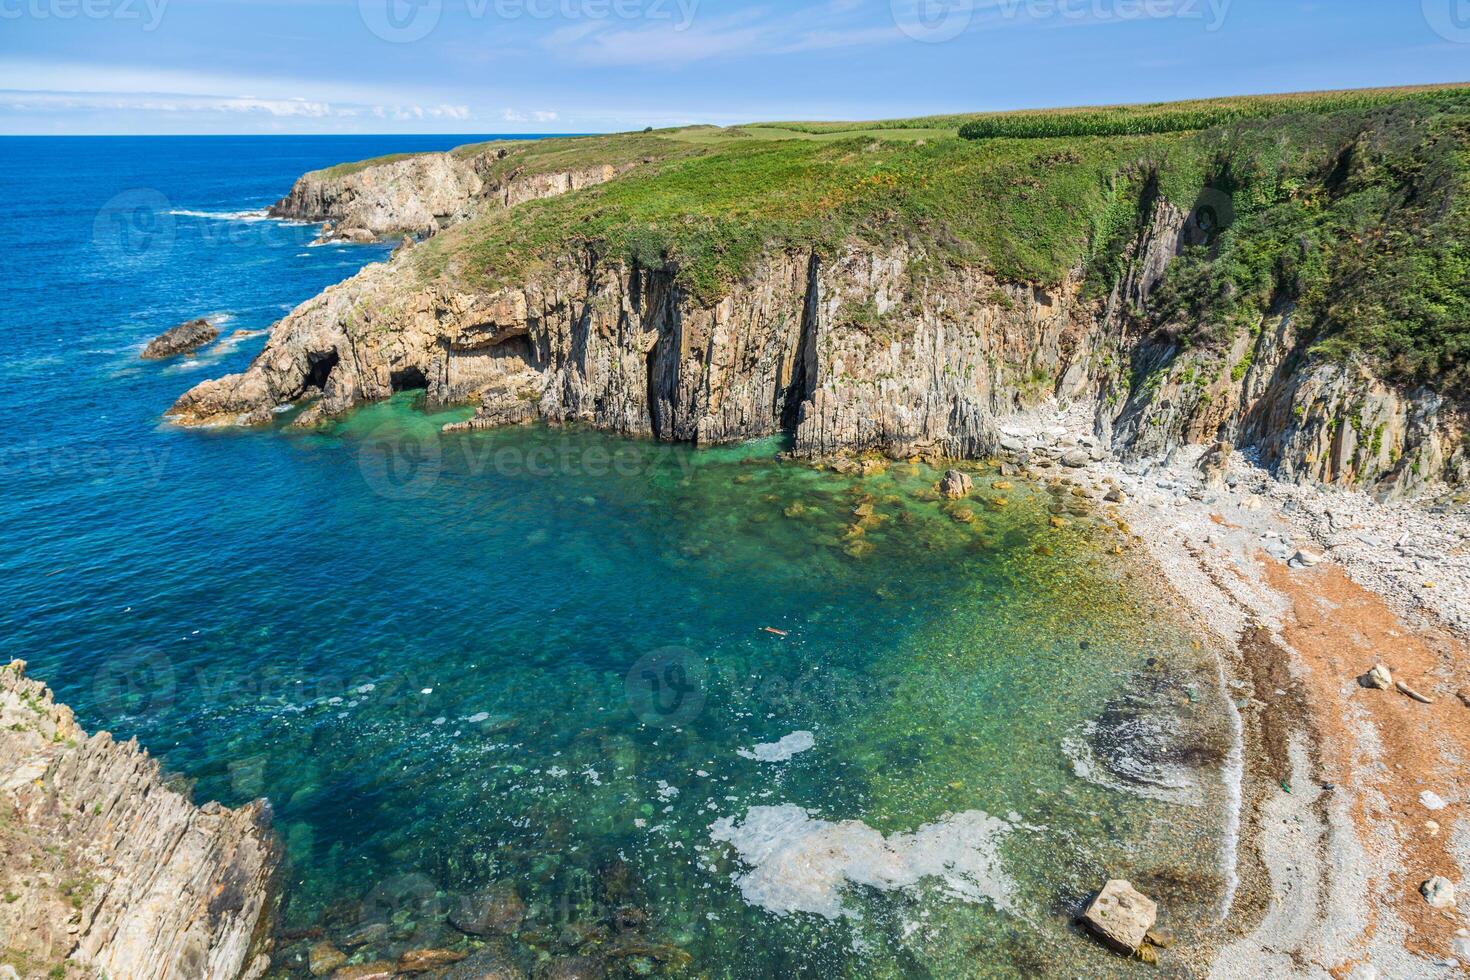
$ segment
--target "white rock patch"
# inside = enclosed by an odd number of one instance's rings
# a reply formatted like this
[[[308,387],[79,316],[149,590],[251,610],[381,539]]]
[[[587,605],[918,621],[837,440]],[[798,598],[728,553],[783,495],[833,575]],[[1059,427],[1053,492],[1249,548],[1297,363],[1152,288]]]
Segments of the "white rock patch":
[[[712,839],[731,844],[749,870],[736,878],[746,901],[780,915],[806,911],[832,919],[853,913],[842,905],[842,890],[851,883],[888,891],[912,888],[925,879],[938,879],[952,897],[969,902],[988,901],[998,909],[1008,908],[1011,885],[1001,868],[997,845],[1011,825],[978,810],[950,816],[911,832],[886,836],[860,821],[831,822],[813,818],[804,808],[789,804],[771,807],[752,807],[739,825],[734,817],[723,818],[711,826]]]

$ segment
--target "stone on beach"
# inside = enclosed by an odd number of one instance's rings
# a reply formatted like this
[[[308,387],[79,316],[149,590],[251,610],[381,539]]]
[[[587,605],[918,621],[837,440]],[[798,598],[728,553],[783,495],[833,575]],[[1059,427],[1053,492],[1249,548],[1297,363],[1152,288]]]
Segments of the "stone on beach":
[[[1114,880],[1108,882],[1084,913],[1083,921],[1091,929],[1111,948],[1126,954],[1136,953],[1155,924],[1157,917],[1157,904],[1138,891],[1127,881]]]
[[[1063,466],[1074,469],[1079,469],[1087,467],[1092,461],[1091,456],[1086,452],[1079,450],[1073,450],[1062,456],[1060,460]]]
[[[1442,876],[1435,876],[1422,884],[1420,890],[1427,904],[1436,909],[1447,909],[1455,907],[1456,903],[1455,886]]]
[[[1303,548],[1296,551],[1291,561],[1302,568],[1312,568],[1322,564],[1325,560],[1325,556],[1313,550]]]

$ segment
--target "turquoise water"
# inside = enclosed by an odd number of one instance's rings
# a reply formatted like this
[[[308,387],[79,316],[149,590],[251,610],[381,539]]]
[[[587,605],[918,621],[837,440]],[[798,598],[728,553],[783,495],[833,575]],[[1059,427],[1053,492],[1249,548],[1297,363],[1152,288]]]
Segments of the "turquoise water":
[[[977,467],[978,495],[961,508],[936,499],[937,471],[904,462],[852,476],[781,461],[779,441],[700,451],[547,428],[442,436],[439,428],[467,412],[429,413],[410,392],[319,432],[181,432],[158,416],[195,379],[241,367],[262,341],[162,367],[136,361],[145,339],[189,315],[229,314],[227,329],[257,329],[383,250],[304,247],[313,229],[188,215],[128,214],[129,230],[168,231],[162,247],[125,248],[96,222],[116,193],[149,187],[176,211],[221,214],[261,207],[312,166],[405,148],[330,140],[35,141],[0,141],[19,186],[0,320],[12,357],[5,412],[2,657],[23,657],[91,727],[139,738],[204,799],[270,798],[288,857],[279,974],[300,976],[306,947],[324,936],[364,961],[435,945],[513,960],[526,970],[582,955],[617,975],[942,977],[1123,974],[1136,968],[1101,951],[1069,924],[1079,904],[1108,877],[1128,877],[1156,897],[1186,946],[1202,941],[1227,897],[1229,729],[1213,660],[1132,575],[1123,532],[1064,488],[1015,484]]]

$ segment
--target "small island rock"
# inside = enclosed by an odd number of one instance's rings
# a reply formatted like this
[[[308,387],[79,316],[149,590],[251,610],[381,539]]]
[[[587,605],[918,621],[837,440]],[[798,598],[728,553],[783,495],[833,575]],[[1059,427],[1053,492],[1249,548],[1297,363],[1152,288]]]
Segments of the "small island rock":
[[[194,351],[218,338],[220,332],[208,319],[198,318],[174,327],[155,338],[148,344],[141,355],[142,359],[151,360],[165,359]]]

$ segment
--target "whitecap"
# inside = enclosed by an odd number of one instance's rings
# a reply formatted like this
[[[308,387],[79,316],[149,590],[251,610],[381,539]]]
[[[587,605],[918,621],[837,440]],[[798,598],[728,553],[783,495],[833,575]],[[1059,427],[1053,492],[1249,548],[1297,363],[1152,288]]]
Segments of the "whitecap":
[[[737,753],[743,758],[769,763],[788,761],[796,755],[811,750],[815,745],[815,737],[811,731],[798,731],[784,737],[775,743],[759,744],[748,750],[741,748]]]
[[[780,915],[804,911],[831,919],[856,915],[843,904],[843,890],[854,884],[885,891],[910,890],[926,880],[938,880],[951,898],[972,903],[988,902],[1000,911],[1010,908],[1013,886],[1001,867],[999,843],[1012,826],[979,810],[954,814],[910,832],[886,835],[858,820],[832,822],[815,818],[802,807],[789,804],[750,808],[740,824],[734,817],[723,818],[710,826],[712,839],[732,845],[748,870],[735,878],[746,902]]]
[[[267,209],[260,209],[241,211],[214,212],[185,209],[175,209],[168,212],[170,215],[215,220],[246,222],[253,222],[271,220]]]

